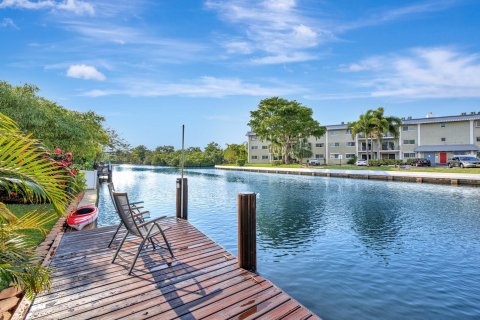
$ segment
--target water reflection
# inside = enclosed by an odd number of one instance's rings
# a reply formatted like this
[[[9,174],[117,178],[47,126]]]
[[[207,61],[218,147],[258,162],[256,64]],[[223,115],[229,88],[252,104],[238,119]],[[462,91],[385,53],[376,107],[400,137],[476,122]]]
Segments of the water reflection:
[[[186,169],[186,175],[189,179],[189,219],[192,224],[235,255],[237,248],[237,196],[239,192],[251,191],[261,194],[257,200],[258,264],[261,273],[323,318],[341,319],[364,318],[413,319],[436,318],[480,318],[480,277],[477,269],[480,264],[480,189],[406,183],[252,173],[203,169]],[[128,192],[131,198],[144,200],[152,215],[175,215],[175,189],[179,171],[173,168],[121,166],[115,167],[113,178],[118,190]],[[105,186],[101,187],[99,225],[117,223]]]

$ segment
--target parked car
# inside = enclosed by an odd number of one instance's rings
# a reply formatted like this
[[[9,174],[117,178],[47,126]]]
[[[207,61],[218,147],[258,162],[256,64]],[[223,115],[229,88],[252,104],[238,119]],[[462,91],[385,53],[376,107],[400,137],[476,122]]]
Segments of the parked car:
[[[368,165],[367,160],[361,159],[359,159],[355,162],[356,166],[366,166]]]
[[[412,165],[418,167],[422,167],[426,166],[430,167],[431,165],[431,164],[430,160],[423,158],[418,158],[413,160]]]
[[[308,162],[309,165],[315,166],[319,166],[320,164],[320,160],[318,159],[309,159]]]
[[[480,167],[480,159],[472,155],[454,155],[448,163],[449,168],[457,167],[464,168],[469,168]]]

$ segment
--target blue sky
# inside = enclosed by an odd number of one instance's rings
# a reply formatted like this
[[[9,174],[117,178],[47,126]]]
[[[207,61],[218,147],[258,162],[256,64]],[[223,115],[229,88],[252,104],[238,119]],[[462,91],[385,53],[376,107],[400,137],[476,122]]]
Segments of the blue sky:
[[[33,83],[41,88],[40,94],[69,108],[83,111],[92,110],[106,117],[108,126],[115,129],[132,145],[144,144],[150,147],[169,144],[179,147],[181,123],[186,125],[186,143],[190,146],[204,146],[212,140],[222,144],[244,142],[250,110],[254,110],[261,99],[276,96],[297,100],[313,109],[315,118],[322,124],[334,124],[344,121],[352,121],[369,108],[384,107],[389,115],[422,117],[430,111],[437,115],[447,115],[480,110],[480,2],[475,0],[400,1],[348,0],[327,1],[307,0],[224,1],[218,0],[145,1],[69,0],[0,0],[0,79],[14,84]]]

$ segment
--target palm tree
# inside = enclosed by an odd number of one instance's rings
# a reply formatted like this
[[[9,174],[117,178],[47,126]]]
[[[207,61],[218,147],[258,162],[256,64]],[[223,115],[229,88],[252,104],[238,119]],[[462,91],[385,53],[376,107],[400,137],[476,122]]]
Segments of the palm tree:
[[[54,166],[46,154],[44,146],[37,140],[33,139],[30,134],[23,134],[12,119],[0,113],[0,191],[8,194],[14,192],[22,196],[25,200],[39,202],[50,202],[59,214],[63,213],[72,197],[64,190],[68,177],[61,167]],[[49,269],[38,265],[33,264],[36,257],[25,234],[25,230],[34,229],[45,233],[46,231],[42,226],[48,221],[47,212],[34,210],[18,218],[0,201],[0,286],[14,285],[23,287],[27,298],[32,298],[34,294],[50,288]]]
[[[380,107],[373,111],[373,117],[372,121],[373,125],[372,130],[372,137],[377,140],[377,145],[378,149],[377,154],[377,158],[380,159],[380,155],[381,145],[384,134],[392,134],[396,139],[399,134],[399,128],[401,124],[401,118],[391,116],[389,117],[384,116],[384,107]]]
[[[372,135],[374,128],[374,110],[368,110],[365,114],[361,114],[358,120],[354,122],[348,124],[348,126],[351,131],[353,138],[357,135],[362,135],[366,138],[367,158],[367,162],[373,156],[371,138],[372,140]],[[372,152],[371,156],[369,152]],[[369,142],[370,139],[370,143]],[[370,148],[369,147],[370,144]]]

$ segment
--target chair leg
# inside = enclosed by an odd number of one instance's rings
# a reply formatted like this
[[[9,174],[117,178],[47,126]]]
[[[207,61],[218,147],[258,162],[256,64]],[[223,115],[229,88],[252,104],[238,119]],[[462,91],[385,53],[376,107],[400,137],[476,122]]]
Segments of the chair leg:
[[[131,275],[131,273],[133,269],[138,258],[147,238],[144,238],[140,244],[138,248],[137,252],[133,261],[131,265],[129,270],[128,275]]]
[[[119,226],[118,226],[116,231],[111,240],[108,246],[108,248],[110,248],[116,238],[117,235],[123,225],[123,222],[120,222]]]
[[[153,250],[156,250],[156,247],[152,236],[151,238],[150,236],[149,240],[151,243],[153,247]]]
[[[118,254],[126,239],[129,234],[128,230],[121,242],[118,248],[117,249],[117,250],[112,261],[113,264]]]
[[[163,231],[159,225],[157,225],[158,229],[159,229],[162,236],[166,245],[167,245],[167,247],[170,253],[172,258],[174,257],[174,255],[171,249],[169,242],[168,242],[166,237]]]

